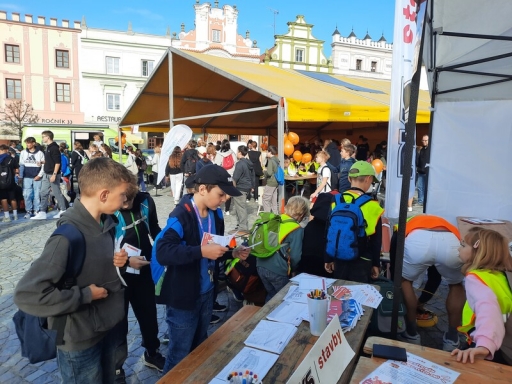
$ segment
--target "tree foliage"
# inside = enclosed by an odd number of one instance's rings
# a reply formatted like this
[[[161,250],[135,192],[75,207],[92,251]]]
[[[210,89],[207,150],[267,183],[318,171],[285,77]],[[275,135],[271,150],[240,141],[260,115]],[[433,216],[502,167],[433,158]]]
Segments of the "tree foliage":
[[[0,110],[0,119],[4,133],[17,134],[21,141],[23,125],[25,124],[38,123],[39,117],[34,111],[32,105],[21,100],[12,100],[14,101],[7,102],[4,108]]]

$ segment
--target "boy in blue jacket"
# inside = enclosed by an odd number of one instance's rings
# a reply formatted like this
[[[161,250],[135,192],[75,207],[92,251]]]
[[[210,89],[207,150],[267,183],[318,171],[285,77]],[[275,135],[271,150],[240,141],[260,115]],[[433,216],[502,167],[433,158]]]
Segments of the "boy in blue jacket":
[[[240,196],[240,192],[233,186],[231,177],[227,171],[218,165],[209,165],[187,179],[187,188],[193,188],[193,194],[185,195],[171,213],[166,226],[157,237],[153,251],[157,261],[166,268],[165,275],[157,302],[166,305],[169,340],[168,351],[163,372],[168,372],[196,347],[207,338],[207,331],[213,311],[215,270],[215,261],[235,257],[245,260],[249,255],[249,248],[237,248],[230,252],[228,248],[215,243],[201,245],[204,232],[224,236],[224,222],[220,205],[230,196]]]

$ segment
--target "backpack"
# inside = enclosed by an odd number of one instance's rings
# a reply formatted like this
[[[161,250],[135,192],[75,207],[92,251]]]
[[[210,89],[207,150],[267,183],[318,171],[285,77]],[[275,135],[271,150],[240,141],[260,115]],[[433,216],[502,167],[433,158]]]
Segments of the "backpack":
[[[231,155],[224,156],[222,162],[222,167],[226,170],[233,168],[234,164],[233,156],[230,154]]]
[[[255,255],[250,255],[245,261],[236,258],[226,262],[226,284],[232,289],[237,290],[243,294],[244,299],[258,306],[263,306],[264,304],[267,293],[263,284],[257,272],[256,259]]]
[[[326,166],[330,169],[331,173],[330,183],[327,184],[331,190],[338,190],[339,186],[339,168],[337,168],[328,162],[327,161]],[[323,169],[326,169],[324,167],[322,170],[323,173]]]
[[[12,168],[11,169],[12,157],[11,159],[9,155],[9,162],[5,163],[5,158],[4,160],[0,165],[0,189],[11,189],[14,183],[14,178]]]
[[[196,150],[194,150],[194,151],[187,159],[184,165],[184,173],[190,174],[191,175],[196,173],[196,164],[198,160],[199,162],[199,156]]]
[[[284,248],[287,244],[283,244],[284,238],[300,227],[299,223],[295,220],[286,215],[280,215],[268,212],[261,212],[252,227],[250,231],[248,242],[250,247],[254,246],[251,252],[251,254],[257,257],[264,258],[269,257]]]
[[[274,176],[279,186],[280,185],[284,185],[285,181],[285,176],[284,171],[279,165],[277,161],[275,161],[276,169]]]
[[[369,195],[364,194],[356,198],[352,195],[348,193],[343,193],[343,195],[338,194],[334,196],[336,205],[329,215],[326,228],[326,255],[330,258],[347,261],[359,258],[359,240],[365,237],[365,230],[366,224],[361,209],[361,207],[372,199]],[[348,202],[342,201],[342,196],[350,196],[353,202]]]
[[[393,304],[394,285],[393,281],[381,276],[377,280],[373,280],[372,283],[380,286],[380,292],[383,298],[377,309],[373,311],[372,317],[370,321],[369,330],[370,334],[375,336],[388,337],[391,335],[391,324]],[[398,321],[397,333],[400,333],[406,330],[405,318],[406,312],[402,297],[399,304]]]
[[[143,221],[146,225],[148,231],[150,231],[149,226],[149,205],[147,197],[141,202],[140,207],[140,219],[136,220],[127,226],[124,217],[119,210],[114,214],[118,220],[118,223],[115,228],[115,239],[118,240],[121,236],[124,237],[127,229],[133,228]],[[138,231],[137,234],[138,237]]]
[[[89,159],[86,153],[84,151],[84,155],[82,155],[79,151],[75,150],[73,151],[75,152],[79,155],[80,159],[82,165],[85,165],[88,161]]]
[[[16,332],[21,345],[21,355],[27,358],[31,364],[46,361],[56,357],[57,345],[62,345],[65,326],[66,325],[67,315],[63,315],[55,318],[52,329],[48,329],[48,323],[47,318],[34,316],[18,310],[13,317]],[[63,236],[68,239],[69,245],[67,258],[66,271],[57,285],[57,289],[69,289],[76,285],[76,277],[80,275],[86,255],[84,235],[73,225],[69,224],[63,224],[56,229],[51,236]]]
[[[140,170],[145,171],[146,171],[147,167],[148,167],[146,159],[144,156],[142,156],[140,157],[141,163]]]

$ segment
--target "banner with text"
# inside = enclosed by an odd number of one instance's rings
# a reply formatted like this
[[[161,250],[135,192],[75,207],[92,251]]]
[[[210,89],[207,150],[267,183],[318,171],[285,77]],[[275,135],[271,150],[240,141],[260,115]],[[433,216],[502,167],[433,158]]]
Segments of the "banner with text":
[[[389,123],[388,132],[388,150],[387,159],[385,208],[387,218],[398,218],[399,212],[403,173],[405,146],[405,127],[409,118],[416,120],[416,116],[409,116],[409,109],[411,90],[411,80],[416,70],[420,71],[422,61],[419,55],[423,25],[425,18],[427,0],[396,0],[395,7],[395,12],[392,68]],[[415,181],[415,158],[412,160],[412,174],[409,195],[409,199],[414,195]]]
[[[161,151],[158,167],[159,170],[157,184],[159,184],[165,175],[165,171],[169,158],[173,151],[176,146],[178,146],[183,150],[186,145],[187,145],[193,134],[192,130],[186,125],[180,124],[171,128],[169,132],[165,137]]]
[[[339,379],[355,354],[346,339],[341,328],[338,316],[335,316],[290,378],[286,384],[299,384],[306,383],[310,384],[333,383],[337,383]]]

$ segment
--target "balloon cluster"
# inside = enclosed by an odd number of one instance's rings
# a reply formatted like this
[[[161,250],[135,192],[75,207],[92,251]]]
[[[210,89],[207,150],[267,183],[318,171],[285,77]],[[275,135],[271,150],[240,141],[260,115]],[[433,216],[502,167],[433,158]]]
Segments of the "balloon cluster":
[[[302,153],[299,151],[295,151],[294,146],[298,144],[299,142],[299,137],[296,133],[292,132],[288,132],[290,133],[284,135],[284,154],[291,157],[293,153],[293,157],[295,161],[295,152],[296,153],[300,154],[300,158],[302,158]],[[299,160],[301,159],[297,160],[296,161],[301,161]],[[299,157],[298,154],[297,157]]]

